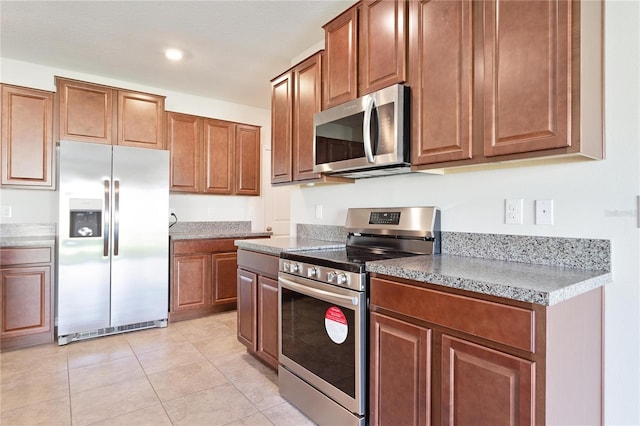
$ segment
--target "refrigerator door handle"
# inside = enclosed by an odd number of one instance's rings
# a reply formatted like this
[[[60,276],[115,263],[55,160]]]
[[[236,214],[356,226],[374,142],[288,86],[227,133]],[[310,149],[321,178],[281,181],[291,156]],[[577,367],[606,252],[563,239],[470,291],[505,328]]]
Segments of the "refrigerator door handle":
[[[109,247],[110,225],[110,182],[107,178],[104,181],[104,207],[103,226],[104,230],[103,247],[103,256],[108,257],[109,255]]]
[[[114,251],[113,255],[118,257],[119,253],[119,206],[120,180],[114,180],[114,221],[113,225],[114,237]]]

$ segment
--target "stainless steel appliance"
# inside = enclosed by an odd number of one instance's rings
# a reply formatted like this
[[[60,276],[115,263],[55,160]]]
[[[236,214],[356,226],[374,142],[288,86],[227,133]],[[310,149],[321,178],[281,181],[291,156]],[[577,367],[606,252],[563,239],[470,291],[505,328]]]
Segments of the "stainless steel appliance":
[[[394,85],[366,95],[357,99],[314,114],[314,172],[358,178],[410,172],[409,117],[409,88],[402,85]]]
[[[66,141],[61,141],[59,149],[59,217],[57,301],[57,337],[60,345],[77,340],[145,328],[166,326],[168,307],[168,234],[167,213],[169,209],[169,156],[167,151]]]
[[[435,207],[407,207],[403,208],[365,208],[349,209],[345,227],[348,233],[345,249],[295,252],[282,252],[279,266],[279,383],[281,395],[320,425],[365,425],[367,415],[368,291],[369,279],[366,269],[366,262],[400,257],[440,253],[440,210]]]

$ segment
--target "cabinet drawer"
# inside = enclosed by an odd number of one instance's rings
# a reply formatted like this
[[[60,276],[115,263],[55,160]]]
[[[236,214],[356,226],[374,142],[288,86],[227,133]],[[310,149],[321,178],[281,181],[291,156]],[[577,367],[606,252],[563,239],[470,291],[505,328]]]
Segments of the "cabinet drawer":
[[[4,266],[9,265],[29,264],[48,263],[52,263],[52,249],[49,247],[26,247],[22,248],[0,248],[0,265]]]
[[[238,267],[246,270],[250,270],[277,280],[278,273],[279,261],[279,256],[264,254],[242,249],[238,251]]]
[[[473,298],[376,278],[371,278],[370,304],[431,323],[527,351],[535,352],[535,312],[531,310]]]
[[[189,240],[173,241],[173,255],[203,253],[226,252],[235,252],[237,248],[234,244],[235,239],[204,239],[200,240]]]

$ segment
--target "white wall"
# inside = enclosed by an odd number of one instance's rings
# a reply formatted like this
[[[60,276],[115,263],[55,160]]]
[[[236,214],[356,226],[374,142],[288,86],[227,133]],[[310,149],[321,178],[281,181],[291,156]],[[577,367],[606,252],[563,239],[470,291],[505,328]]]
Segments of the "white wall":
[[[165,105],[166,110],[246,123],[261,126],[261,146],[270,146],[270,111],[166,90],[112,79],[101,76],[89,75],[68,70],[53,68],[0,57],[0,82],[55,92],[54,75],[166,96]],[[181,221],[252,220],[252,229],[262,231],[264,228],[264,197],[195,195],[173,194],[170,197],[170,207],[174,210]],[[0,193],[0,206],[12,206],[12,218],[0,218],[1,223],[57,223],[57,191],[2,189]],[[263,171],[262,186],[269,185],[269,171]]]
[[[421,174],[360,180],[353,184],[307,187],[299,187],[292,190],[292,223],[315,223],[344,225],[347,207],[374,206],[436,205],[442,208],[442,230],[464,232],[535,235],[608,239],[612,242],[613,273],[614,281],[606,287],[605,328],[605,425],[640,425],[640,233],[636,199],[640,191],[640,2],[628,1],[606,2],[606,76],[605,80],[607,160],[440,175],[425,175]],[[524,198],[524,225],[504,225],[504,202],[505,198]],[[534,203],[536,199],[554,199],[554,226],[534,225]],[[315,219],[315,205],[322,205],[323,220]]]

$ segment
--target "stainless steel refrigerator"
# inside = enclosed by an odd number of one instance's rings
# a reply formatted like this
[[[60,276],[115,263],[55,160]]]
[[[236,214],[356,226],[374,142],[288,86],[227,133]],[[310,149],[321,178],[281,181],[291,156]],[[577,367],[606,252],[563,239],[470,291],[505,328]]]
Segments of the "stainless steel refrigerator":
[[[59,345],[82,339],[146,328],[166,326],[168,313],[168,243],[169,179],[169,151],[66,141],[61,141],[59,149],[59,217],[57,301],[57,335]]]

